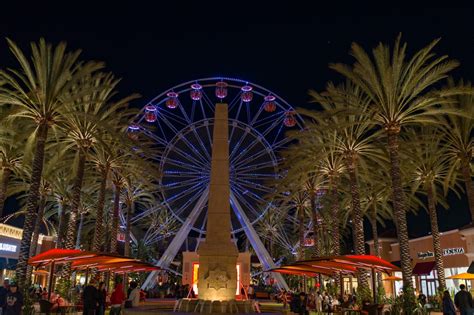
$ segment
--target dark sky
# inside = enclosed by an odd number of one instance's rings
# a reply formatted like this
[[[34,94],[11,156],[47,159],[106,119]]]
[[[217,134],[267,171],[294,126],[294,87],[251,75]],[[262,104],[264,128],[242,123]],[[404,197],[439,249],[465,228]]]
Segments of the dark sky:
[[[436,50],[439,54],[447,54],[461,62],[462,67],[454,72],[455,76],[472,80],[474,76],[474,4],[453,1],[458,7],[440,7],[418,6],[415,1],[408,7],[388,7],[392,2],[381,1],[369,7],[361,1],[285,1],[285,5],[268,2],[221,1],[217,3],[205,1],[127,1],[122,4],[97,0],[93,2],[82,1],[53,3],[49,1],[21,2],[17,4],[2,4],[2,14],[0,20],[0,38],[9,37],[26,49],[29,42],[43,36],[54,43],[64,39],[72,49],[83,49],[83,59],[95,59],[105,61],[108,69],[123,79],[120,88],[121,96],[136,92],[143,95],[143,99],[136,102],[137,106],[145,104],[147,100],[178,83],[198,78],[219,75],[241,78],[264,86],[274,91],[296,107],[307,104],[307,90],[311,88],[321,90],[328,80],[341,80],[326,66],[331,62],[352,62],[348,53],[351,42],[356,41],[368,49],[380,42],[391,43],[401,31],[411,52],[421,48],[437,37],[443,38]],[[457,207],[440,213],[441,231],[468,223],[467,202],[453,202]],[[428,216],[421,214],[417,217],[410,217],[410,231],[415,235],[425,234],[429,229]],[[7,50],[5,41],[0,39],[0,66],[15,66],[13,59]],[[290,5],[305,2],[313,4]]]

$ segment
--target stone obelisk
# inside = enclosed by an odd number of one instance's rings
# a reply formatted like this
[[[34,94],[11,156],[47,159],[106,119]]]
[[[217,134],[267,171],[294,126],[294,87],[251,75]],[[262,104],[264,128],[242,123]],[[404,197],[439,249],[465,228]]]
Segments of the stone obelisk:
[[[228,108],[227,104],[218,103],[215,108],[210,185],[209,193],[206,238],[199,246],[198,251],[199,257],[198,290],[199,299],[208,300],[219,300],[223,301],[235,299],[237,284],[237,275],[236,266],[238,254],[238,250],[235,244],[231,239],[230,195],[229,172],[228,116]]]

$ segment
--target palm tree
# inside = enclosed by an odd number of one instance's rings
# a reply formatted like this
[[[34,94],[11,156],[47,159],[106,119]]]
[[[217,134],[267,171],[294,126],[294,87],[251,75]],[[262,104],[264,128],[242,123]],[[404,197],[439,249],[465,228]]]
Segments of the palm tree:
[[[439,203],[446,205],[442,202],[440,189],[443,185],[449,173],[450,166],[446,146],[445,148],[444,134],[433,128],[411,129],[406,138],[406,162],[406,172],[411,174],[407,177],[412,179],[412,192],[416,193],[419,191],[426,195],[428,204],[427,208],[430,219],[434,252],[439,284],[439,288],[446,288],[443,260],[436,206]]]
[[[8,118],[13,120],[22,119],[28,120],[35,126],[34,139],[34,156],[32,164],[32,176],[30,180],[30,190],[26,206],[27,212],[24,224],[17,269],[16,277],[20,287],[25,287],[27,261],[30,251],[30,247],[33,228],[33,218],[38,205],[40,183],[43,169],[45,145],[50,129],[55,127],[63,121],[62,113],[65,105],[71,102],[77,96],[70,93],[71,88],[83,77],[101,68],[103,64],[95,62],[78,62],[80,51],[66,53],[66,43],[61,43],[54,48],[43,39],[40,39],[39,44],[31,43],[32,57],[31,62],[13,41],[7,40],[11,51],[19,63],[20,70],[11,69],[0,71],[0,81],[5,82],[0,87],[0,105],[7,104],[13,106],[13,111]]]
[[[0,131],[0,170],[1,174],[0,185],[0,219],[3,215],[3,210],[5,201],[7,197],[7,193],[8,185],[13,175],[17,175],[21,176],[23,163],[23,157],[25,153],[25,141],[28,130],[22,129],[26,126],[19,126],[14,130],[10,124],[2,124]]]
[[[137,96],[128,97],[110,105],[110,99],[115,93],[115,88],[119,81],[115,79],[111,74],[97,74],[99,75],[84,77],[75,88],[80,91],[82,90],[89,91],[89,93],[82,92],[83,96],[68,106],[68,111],[65,116],[64,129],[65,136],[63,140],[65,144],[66,149],[72,149],[77,153],[76,173],[73,186],[71,205],[65,248],[74,248],[74,240],[76,233],[76,226],[80,203],[81,193],[83,182],[85,166],[91,151],[95,146],[102,142],[105,134],[112,136],[119,132],[122,125],[116,126],[117,118],[122,116],[119,113],[127,111],[127,101]],[[102,226],[103,214],[103,200],[98,200],[102,203],[98,208],[97,218]],[[105,185],[105,180],[102,176],[101,185]]]
[[[474,126],[474,93],[456,96],[452,105],[464,115],[448,115],[440,118],[440,126],[445,136],[445,145],[447,149],[447,156],[450,167],[449,171],[450,175],[445,178],[449,180],[456,178],[450,174],[460,173],[461,177],[464,182],[469,207],[471,215],[471,222],[474,222],[474,184],[472,180],[473,173],[472,168],[472,158],[474,155],[474,138],[472,137]],[[473,90],[472,84],[460,81],[457,87],[464,90]],[[444,183],[445,192],[453,184],[449,182]],[[449,86],[453,88],[456,86],[452,80],[449,80]]]
[[[399,240],[404,287],[408,290],[413,287],[412,280],[412,268],[409,252],[408,233],[406,215],[406,204],[404,197],[400,167],[399,140],[399,134],[406,125],[433,123],[435,119],[434,116],[452,112],[438,105],[448,102],[442,97],[449,94],[453,91],[430,91],[433,87],[447,77],[448,73],[459,65],[457,61],[448,60],[447,56],[436,57],[433,49],[439,40],[434,41],[413,55],[411,59],[406,60],[406,43],[402,44],[400,35],[395,42],[392,52],[389,47],[381,43],[373,50],[373,57],[369,56],[357,43],[352,44],[351,54],[357,61],[351,66],[340,64],[331,64],[331,68],[342,74],[363,90],[370,100],[371,110],[369,114],[374,123],[382,127],[385,133],[390,160],[390,172],[392,183],[392,200]]]

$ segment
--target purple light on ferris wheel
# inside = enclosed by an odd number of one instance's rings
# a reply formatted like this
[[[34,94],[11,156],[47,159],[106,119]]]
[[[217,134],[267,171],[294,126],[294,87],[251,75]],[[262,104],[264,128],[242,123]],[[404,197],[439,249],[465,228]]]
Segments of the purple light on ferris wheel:
[[[242,101],[247,103],[251,101],[253,99],[253,95],[252,91],[253,89],[251,86],[247,85],[246,85],[241,88],[242,93],[241,96]]]
[[[201,99],[202,95],[202,87],[200,84],[196,83],[194,84],[192,84],[191,87],[190,96],[192,100],[197,101]]]
[[[219,99],[223,99],[227,96],[228,92],[227,89],[228,85],[226,82],[221,81],[216,83],[216,88],[215,93],[217,98],[218,97]]]

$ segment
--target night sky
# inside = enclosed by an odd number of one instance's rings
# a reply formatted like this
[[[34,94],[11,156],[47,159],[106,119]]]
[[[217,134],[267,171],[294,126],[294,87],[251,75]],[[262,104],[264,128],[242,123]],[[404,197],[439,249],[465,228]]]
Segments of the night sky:
[[[293,6],[259,2],[225,1],[214,3],[199,1],[189,2],[165,1],[127,1],[125,5],[114,2],[105,5],[100,1],[88,3],[83,1],[54,3],[47,1],[35,1],[30,4],[23,2],[16,6],[2,3],[2,14],[0,20],[0,67],[16,66],[3,38],[9,37],[26,49],[29,42],[43,37],[52,42],[67,41],[71,49],[83,49],[83,59],[105,60],[108,69],[123,79],[119,89],[122,96],[137,92],[144,97],[133,104],[140,107],[156,95],[181,82],[209,76],[226,76],[239,78],[254,82],[274,91],[295,107],[307,106],[309,89],[322,90],[328,80],[342,79],[327,67],[330,62],[353,62],[348,53],[351,42],[356,41],[368,50],[379,42],[392,43],[400,31],[411,52],[421,48],[437,37],[443,38],[435,51],[459,60],[462,66],[453,73],[457,78],[474,79],[474,5],[455,2],[460,7],[417,7],[414,0],[411,6],[395,8],[381,2],[372,7],[361,5],[362,1],[334,2],[333,6],[314,1],[314,6]],[[451,200],[452,208],[439,213],[441,231],[466,225],[469,219],[466,200],[458,201],[454,196]],[[409,215],[410,233],[414,236],[425,235],[429,230],[428,216],[423,212],[417,216]]]

